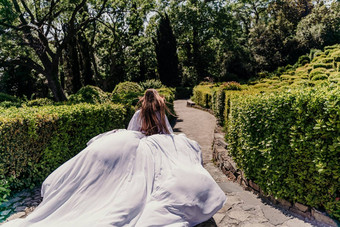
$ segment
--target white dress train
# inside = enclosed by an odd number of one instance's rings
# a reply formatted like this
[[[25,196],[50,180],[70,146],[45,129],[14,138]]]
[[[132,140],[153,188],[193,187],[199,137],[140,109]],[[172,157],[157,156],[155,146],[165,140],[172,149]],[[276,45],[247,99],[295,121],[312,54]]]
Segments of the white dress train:
[[[66,162],[49,175],[42,184],[41,194],[44,199],[39,206],[24,219],[17,219],[6,223],[1,227],[99,227],[122,226],[170,226],[174,227],[191,226],[204,222],[214,215],[225,204],[226,196],[210,175],[202,166],[202,160],[200,148],[197,142],[189,139],[183,134],[158,134],[150,136],[146,136],[140,132],[139,111],[137,111],[131,120],[127,131],[123,129],[113,130],[99,135],[90,140],[87,147],[71,159]],[[166,120],[170,132],[172,132],[170,123]]]

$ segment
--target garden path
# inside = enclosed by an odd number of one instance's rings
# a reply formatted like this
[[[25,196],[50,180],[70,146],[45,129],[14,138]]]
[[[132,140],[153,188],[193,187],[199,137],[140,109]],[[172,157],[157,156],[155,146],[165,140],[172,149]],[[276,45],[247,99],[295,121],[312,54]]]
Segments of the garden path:
[[[215,226],[222,227],[231,227],[235,226],[250,227],[265,227],[269,226],[290,227],[297,227],[320,226],[313,223],[309,223],[302,219],[297,218],[278,208],[264,202],[256,195],[251,192],[245,190],[238,184],[231,181],[224,175],[220,169],[216,167],[212,161],[212,146],[216,121],[215,117],[208,112],[186,106],[188,100],[176,100],[174,104],[175,110],[178,117],[174,127],[175,134],[184,133],[189,138],[197,141],[201,145],[204,166],[225,193],[227,197],[227,201],[224,207],[213,216],[213,220],[200,224],[199,227],[211,227]]]

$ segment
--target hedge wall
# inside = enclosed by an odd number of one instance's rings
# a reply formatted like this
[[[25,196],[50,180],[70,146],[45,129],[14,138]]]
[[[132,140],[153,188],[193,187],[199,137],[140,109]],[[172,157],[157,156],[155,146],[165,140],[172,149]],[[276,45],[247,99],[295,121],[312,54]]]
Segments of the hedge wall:
[[[122,105],[112,104],[109,103],[97,105],[82,103],[84,104],[51,106],[14,108],[2,109],[0,116],[0,202],[13,191],[28,187],[33,187],[35,184],[40,183],[55,169],[63,163],[74,156],[86,146],[86,142],[94,136],[100,133],[111,130],[115,128],[125,128],[133,113],[132,110]]]
[[[340,179],[340,90],[336,89],[328,91],[326,87],[313,89],[298,90],[273,94],[262,94],[243,96],[235,96],[230,103],[230,111],[228,119],[226,138],[229,145],[229,150],[238,166],[243,169],[247,177],[257,183],[265,192],[279,198],[283,198],[294,202],[298,202],[318,208],[324,208],[336,218],[340,220],[340,203],[339,199]]]
[[[237,164],[244,172],[247,178],[257,183],[263,191],[278,198],[286,199],[292,202],[298,202],[318,208],[324,209],[335,218],[340,219],[340,167],[340,90],[336,88],[321,87],[285,90],[272,90],[262,91],[257,89],[236,91],[225,90],[221,87],[216,88],[210,85],[199,85],[194,88],[194,100],[198,100],[201,106],[211,108],[218,119],[225,127],[228,149]],[[212,103],[208,107],[205,103]],[[206,94],[210,91],[210,95]]]

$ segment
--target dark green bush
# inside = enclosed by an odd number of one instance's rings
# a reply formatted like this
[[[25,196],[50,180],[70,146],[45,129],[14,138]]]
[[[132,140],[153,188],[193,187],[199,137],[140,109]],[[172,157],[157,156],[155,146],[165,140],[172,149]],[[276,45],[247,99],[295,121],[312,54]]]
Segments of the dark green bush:
[[[0,92],[0,102],[7,101],[8,101],[12,102],[17,103],[21,101],[17,98],[13,96]]]
[[[175,93],[176,99],[186,99],[190,98],[191,95],[192,97],[193,88],[191,87],[176,87],[176,95]]]
[[[21,107],[21,103],[19,102],[4,101],[2,102],[0,102],[0,107],[6,108],[13,107]]]
[[[71,95],[70,96],[68,100],[68,101],[73,104],[78,103],[88,103],[95,104],[104,103],[110,100],[107,94],[98,87],[92,86],[93,85],[88,85],[83,87],[75,94]]]
[[[279,93],[235,96],[229,101],[230,108],[226,136],[230,151],[239,167],[243,169],[247,177],[257,183],[263,191],[278,198],[286,199],[292,202],[298,202],[318,208],[323,208],[336,218],[340,219],[340,201],[338,201],[340,184],[340,173],[339,169],[340,157],[340,89],[329,90],[325,88],[316,88],[288,91]]]
[[[145,80],[147,81],[140,82],[140,85],[144,91],[145,90],[151,88],[157,89],[158,88],[162,88],[164,86],[161,82],[160,80],[151,79],[149,80]]]
[[[74,156],[86,146],[86,142],[94,136],[100,133],[117,128],[124,128],[127,124],[131,117],[132,111],[121,105],[107,103],[94,105],[93,104],[81,103],[83,104],[35,107],[10,108],[0,112],[0,188],[9,188],[14,191],[33,186],[40,183],[54,170],[63,163]],[[0,190],[0,203],[2,198],[8,194],[8,190]]]

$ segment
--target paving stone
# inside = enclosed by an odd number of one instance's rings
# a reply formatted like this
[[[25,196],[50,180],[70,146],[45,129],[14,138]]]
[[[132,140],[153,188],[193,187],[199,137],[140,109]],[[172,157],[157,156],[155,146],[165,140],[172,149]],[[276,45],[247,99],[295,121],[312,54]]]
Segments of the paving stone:
[[[296,202],[294,205],[296,208],[303,212],[306,212],[309,208],[309,207],[300,203]]]
[[[228,181],[229,182],[222,182],[218,183],[218,184],[222,190],[223,191],[226,193],[236,192],[240,192],[244,191],[242,187],[236,183]]]
[[[269,220],[270,223],[274,225],[278,225],[281,224],[290,219],[290,217],[288,217],[279,210],[270,206],[266,205],[262,205],[261,208],[265,217]]]
[[[239,210],[235,210],[228,213],[227,214],[229,217],[240,221],[244,221],[247,220],[247,219],[250,215],[246,212],[240,209]]]
[[[261,223],[245,222],[247,223],[243,223],[242,225],[239,226],[244,227],[267,227],[268,225]]]
[[[337,225],[337,223],[331,218],[326,215],[315,209],[312,209],[312,215],[315,219],[316,220],[320,222],[322,222],[328,224],[328,225],[336,227]]]
[[[241,205],[241,207],[244,211],[248,211],[255,210],[255,207],[251,205],[245,204],[247,205]]]
[[[295,219],[291,219],[283,223],[283,226],[292,227],[312,227],[312,225],[303,221],[299,219],[293,218]]]
[[[236,206],[234,205],[242,204],[243,202],[238,196],[234,196],[231,195],[227,196],[227,200],[225,205]]]
[[[220,224],[223,219],[226,215],[225,213],[216,213],[213,217],[217,225]]]

